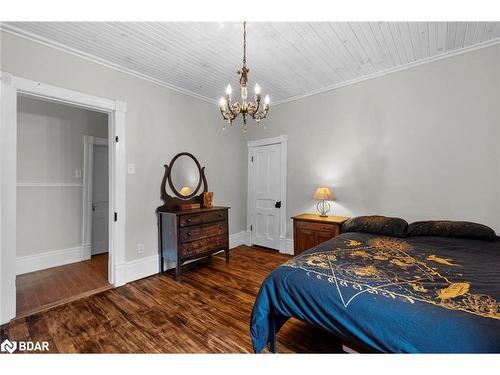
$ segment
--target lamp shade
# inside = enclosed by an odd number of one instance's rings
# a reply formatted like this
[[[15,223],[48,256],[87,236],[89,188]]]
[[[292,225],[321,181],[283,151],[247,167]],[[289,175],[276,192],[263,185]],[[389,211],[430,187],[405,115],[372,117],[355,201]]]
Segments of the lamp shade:
[[[335,200],[336,198],[334,194],[332,193],[328,187],[319,187],[315,192],[313,198],[319,200]]]

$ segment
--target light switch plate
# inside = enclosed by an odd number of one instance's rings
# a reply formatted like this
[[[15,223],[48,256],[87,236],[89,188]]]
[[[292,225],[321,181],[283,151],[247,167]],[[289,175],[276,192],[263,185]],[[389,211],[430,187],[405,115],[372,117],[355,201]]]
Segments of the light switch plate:
[[[138,243],[137,250],[138,254],[140,254],[144,253],[144,246],[141,242],[139,245]]]
[[[128,165],[127,172],[128,170],[128,174],[135,174],[135,164],[131,163],[129,163]]]

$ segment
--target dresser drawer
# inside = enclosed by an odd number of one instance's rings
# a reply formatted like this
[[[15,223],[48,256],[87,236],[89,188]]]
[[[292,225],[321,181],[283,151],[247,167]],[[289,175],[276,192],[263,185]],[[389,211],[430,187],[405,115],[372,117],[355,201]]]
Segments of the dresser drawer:
[[[227,235],[223,234],[186,243],[184,243],[179,245],[181,254],[184,257],[188,257],[193,256],[204,253],[217,248],[228,245],[227,240]]]
[[[227,218],[227,211],[225,210],[219,210],[221,211],[210,212],[202,213],[202,219],[201,217],[202,223],[207,223],[226,220]]]
[[[180,229],[179,242],[183,243],[201,239],[217,235],[223,234],[227,232],[227,224],[224,220],[224,222],[218,222],[197,226],[186,227]]]
[[[198,225],[202,223],[202,215],[199,213],[195,214],[189,215],[184,215],[180,216],[179,221],[179,225],[180,227],[184,227],[194,225]]]
[[[331,232],[336,233],[334,232],[338,231],[338,226],[334,224],[327,224],[315,222],[301,221],[296,221],[295,224],[297,228],[307,229],[316,231]]]

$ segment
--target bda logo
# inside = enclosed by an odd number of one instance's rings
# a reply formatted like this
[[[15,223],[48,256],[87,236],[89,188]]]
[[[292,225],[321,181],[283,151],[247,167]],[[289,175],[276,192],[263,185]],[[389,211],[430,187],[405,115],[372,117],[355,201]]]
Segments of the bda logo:
[[[17,342],[11,342],[11,341],[7,339],[5,340],[4,340],[0,346],[0,350],[3,352],[7,352],[12,353],[17,349]]]

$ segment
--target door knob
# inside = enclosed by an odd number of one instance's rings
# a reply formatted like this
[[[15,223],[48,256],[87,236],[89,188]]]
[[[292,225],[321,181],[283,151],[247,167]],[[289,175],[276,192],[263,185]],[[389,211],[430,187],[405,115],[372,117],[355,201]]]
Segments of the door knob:
[[[275,208],[281,208],[281,201],[279,201],[275,203]]]

